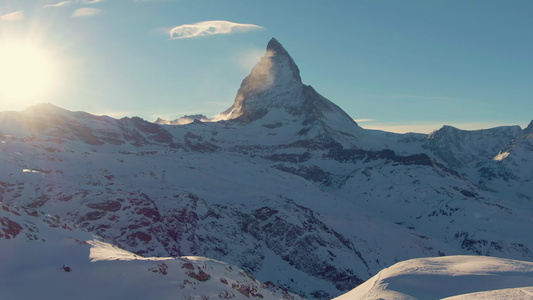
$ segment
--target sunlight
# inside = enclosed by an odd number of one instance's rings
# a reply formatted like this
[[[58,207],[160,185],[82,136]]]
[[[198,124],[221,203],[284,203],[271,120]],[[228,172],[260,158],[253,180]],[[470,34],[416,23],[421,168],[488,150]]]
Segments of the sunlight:
[[[23,105],[30,105],[37,101],[44,101],[47,96],[51,91],[55,76],[53,62],[43,49],[31,44],[4,43],[0,45],[0,99],[5,104],[10,104],[18,106]]]

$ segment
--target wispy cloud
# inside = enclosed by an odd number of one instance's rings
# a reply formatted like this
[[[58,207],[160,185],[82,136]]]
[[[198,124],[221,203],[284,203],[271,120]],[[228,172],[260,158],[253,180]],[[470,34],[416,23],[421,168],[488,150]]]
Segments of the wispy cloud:
[[[233,53],[231,60],[242,70],[248,72],[256,65],[265,54],[264,48],[249,48],[241,51],[237,51]]]
[[[359,123],[360,122],[373,122],[377,120],[374,119],[355,119],[354,121]]]
[[[103,14],[105,12],[101,9],[93,8],[89,8],[83,7],[85,8],[80,8],[76,10],[72,13],[72,18],[83,17],[89,17]]]
[[[63,2],[59,2],[55,4],[49,4],[44,6],[45,8],[48,7],[62,7],[67,6],[73,3],[71,2],[73,1],[61,1]]]
[[[25,19],[23,11],[17,11],[15,12],[14,12],[6,14],[0,16],[0,19],[4,21],[19,21]]]
[[[202,36],[206,36],[220,34],[228,34],[247,31],[255,29],[260,29],[264,27],[252,24],[243,24],[226,21],[206,21],[193,24],[186,24],[178,26],[173,28],[169,31],[170,39],[177,39],[192,38]]]
[[[62,7],[69,6],[73,4],[93,4],[97,3],[104,2],[104,0],[68,0],[66,1],[62,1],[55,4],[51,4],[43,6],[45,7]]]

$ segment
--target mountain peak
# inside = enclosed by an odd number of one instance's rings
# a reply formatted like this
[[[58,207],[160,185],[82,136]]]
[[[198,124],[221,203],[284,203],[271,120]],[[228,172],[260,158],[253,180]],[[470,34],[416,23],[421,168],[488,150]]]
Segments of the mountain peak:
[[[24,110],[25,113],[34,114],[38,115],[41,114],[51,114],[64,115],[69,113],[71,112],[63,108],[57,106],[49,102],[47,103],[39,103],[29,107]]]
[[[259,120],[268,126],[272,124],[297,124],[298,139],[304,135],[313,139],[320,135],[330,140],[335,134],[358,126],[353,119],[337,106],[317,92],[311,87],[302,83],[298,67],[284,47],[273,37],[267,45],[266,53],[243,81],[232,106],[227,110],[215,118],[215,120],[235,120],[243,124],[247,124]]]
[[[249,122],[260,118],[266,114],[267,108],[286,106],[287,102],[291,102],[291,96],[295,90],[301,89],[303,86],[298,68],[289,54],[275,38],[272,38],[268,44],[265,54],[256,65],[251,72],[243,81],[238,91],[233,106],[218,116],[218,119],[235,119],[239,117],[241,121]]]
[[[267,45],[267,52],[265,57],[270,57],[270,71],[278,71],[276,78],[285,80],[289,79],[293,79],[301,84],[300,72],[296,64],[288,52],[281,44],[276,38],[272,38]],[[286,74],[282,74],[281,71],[287,71]],[[287,69],[283,70],[283,67],[288,67]]]
[[[523,130],[523,134],[527,136],[529,135],[533,136],[533,120],[532,120],[527,127]]]
[[[267,52],[270,51],[275,53],[279,55],[283,55],[290,56],[283,46],[281,44],[276,38],[272,38],[267,45]]]

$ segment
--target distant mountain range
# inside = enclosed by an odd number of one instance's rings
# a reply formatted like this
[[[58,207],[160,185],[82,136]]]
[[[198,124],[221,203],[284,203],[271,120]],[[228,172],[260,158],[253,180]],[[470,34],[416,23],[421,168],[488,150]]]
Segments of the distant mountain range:
[[[447,125],[430,134],[399,134],[360,128],[343,110],[301,81],[299,69],[289,54],[276,39],[268,42],[266,54],[243,81],[232,106],[212,120],[200,115],[187,117],[181,120],[149,122],[137,117],[119,119],[70,111],[48,104],[33,106],[23,112],[0,112],[0,202],[0,239],[2,264],[0,274],[28,282],[44,280],[40,288],[53,289],[59,298],[76,292],[72,287],[61,293],[61,282],[83,284],[85,276],[96,274],[90,283],[120,298],[138,299],[171,297],[177,294],[187,299],[255,297],[253,293],[272,299],[303,297],[313,299],[330,299],[351,290],[387,267],[412,258],[458,255],[485,255],[527,261],[533,261],[533,239],[529,230],[533,220],[533,121],[525,130],[516,125],[467,132]],[[23,287],[2,282],[0,293],[13,300],[28,292]],[[96,248],[114,249],[103,254],[107,263],[90,263],[89,252]],[[121,295],[119,287],[125,288],[130,275],[132,282],[148,282],[153,294],[135,285]],[[107,286],[99,275],[117,283],[117,289]],[[117,251],[125,255],[116,264],[112,260]],[[63,265],[71,266],[71,261],[81,266],[72,266],[72,272],[65,272]],[[141,256],[167,258],[141,260]],[[59,280],[55,287],[50,278]]]

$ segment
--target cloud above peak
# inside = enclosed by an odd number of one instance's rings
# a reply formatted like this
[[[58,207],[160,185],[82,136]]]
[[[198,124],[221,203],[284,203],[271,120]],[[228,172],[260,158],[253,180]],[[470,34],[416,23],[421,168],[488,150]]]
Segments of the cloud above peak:
[[[73,4],[93,4],[102,2],[105,0],[65,0],[67,1],[62,1],[54,4],[50,4],[43,6],[46,7],[62,7],[69,6]]]
[[[0,15],[0,20],[5,21],[19,21],[25,19],[23,11],[15,11],[17,12],[7,13],[9,14]]]
[[[45,8],[48,7],[60,7],[67,6],[71,4],[71,1],[61,1],[63,2],[59,2],[54,4],[49,4],[44,6]]]
[[[95,8],[89,8],[83,7],[85,8],[80,8],[76,10],[72,13],[72,18],[87,17],[95,16],[103,14],[104,12],[103,10]]]
[[[257,25],[251,24],[243,24],[226,21],[206,21],[193,24],[186,24],[178,26],[173,28],[169,30],[170,39],[179,39],[190,38],[220,34],[228,34],[247,31],[255,29],[262,29],[263,27]]]

